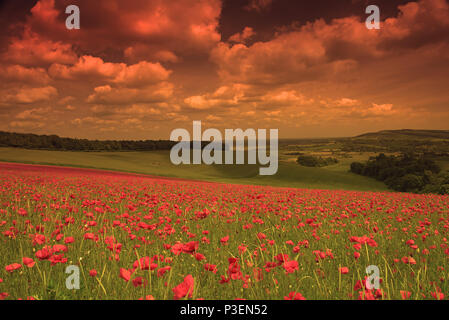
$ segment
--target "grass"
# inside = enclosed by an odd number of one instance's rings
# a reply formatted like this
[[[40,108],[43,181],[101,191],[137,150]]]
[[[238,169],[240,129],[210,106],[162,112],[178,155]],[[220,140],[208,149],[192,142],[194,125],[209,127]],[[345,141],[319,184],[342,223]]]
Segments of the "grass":
[[[173,299],[173,290],[188,274],[194,277],[194,289],[191,299],[281,299],[293,292],[299,292],[307,299],[357,299],[364,291],[353,287],[366,276],[366,266],[374,265],[379,268],[382,281],[378,299],[401,299],[401,290],[410,293],[410,299],[433,299],[432,294],[440,291],[447,295],[449,288],[447,277],[448,260],[446,251],[448,197],[409,194],[281,189],[277,188],[158,180],[132,177],[72,174],[70,170],[49,175],[41,175],[38,169],[32,172],[18,169],[0,172],[1,189],[9,191],[0,194],[0,294],[7,293],[6,299],[31,298],[38,299],[136,299],[150,295],[157,299]],[[48,259],[38,259],[36,253],[43,248],[65,243],[68,237],[75,238],[64,253],[65,262],[52,264]],[[137,259],[156,256],[158,266],[153,271],[136,269],[128,281],[119,277],[121,270],[129,270]],[[80,268],[80,290],[66,289],[66,269],[70,264]],[[206,257],[201,261],[192,254],[183,252],[176,254],[173,247],[178,241],[184,244],[197,240],[197,252]],[[22,257],[34,258],[35,265],[30,268],[24,265],[9,273],[5,267],[15,263],[22,264]],[[280,259],[280,254],[288,254],[288,261],[297,261],[296,267],[287,273],[285,261]],[[241,274],[226,283],[220,283],[221,277],[229,278],[231,271]],[[216,265],[217,272],[205,271],[205,263]],[[163,276],[157,276],[158,270],[166,266],[172,267]],[[145,286],[133,285],[135,277],[142,277]],[[238,268],[230,268],[230,257],[237,258]],[[345,275],[339,272],[341,266],[349,269]],[[37,233],[46,238],[35,243]],[[86,237],[87,233],[97,236],[97,240]],[[98,275],[88,275],[93,268]],[[413,263],[403,261],[413,257]],[[276,265],[267,268],[267,262]],[[148,229],[145,224],[156,226]],[[107,237],[114,237],[112,244]],[[227,235],[230,240],[222,242]]]
[[[384,184],[375,180],[354,174],[349,172],[349,164],[353,159],[344,159],[338,165],[322,168],[307,168],[290,161],[286,161],[281,157],[277,174],[273,176],[259,176],[259,165],[184,165],[176,166],[171,164],[168,151],[139,152],[73,152],[32,150],[13,148],[0,148],[0,161],[7,162],[12,162],[101,169],[170,177],[238,184],[270,185],[272,186],[302,188],[338,190],[381,191],[388,190]]]

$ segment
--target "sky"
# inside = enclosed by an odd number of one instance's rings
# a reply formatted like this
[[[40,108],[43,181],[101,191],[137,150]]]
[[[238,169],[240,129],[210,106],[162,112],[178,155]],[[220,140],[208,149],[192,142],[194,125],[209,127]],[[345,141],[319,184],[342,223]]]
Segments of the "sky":
[[[169,139],[171,131],[177,128],[192,130],[193,120],[202,120],[203,128],[232,129],[279,129],[279,138],[333,137],[348,136],[386,129],[449,129],[449,4],[447,0],[424,0],[412,1],[390,0],[369,1],[361,0],[244,0],[240,1],[224,0],[41,0],[37,1],[13,0],[0,2],[0,130],[5,131],[42,134],[55,134],[66,137],[97,139]],[[381,12],[380,29],[366,29],[366,6],[376,4]],[[80,29],[67,30],[65,9],[70,5],[77,5],[80,10]]]

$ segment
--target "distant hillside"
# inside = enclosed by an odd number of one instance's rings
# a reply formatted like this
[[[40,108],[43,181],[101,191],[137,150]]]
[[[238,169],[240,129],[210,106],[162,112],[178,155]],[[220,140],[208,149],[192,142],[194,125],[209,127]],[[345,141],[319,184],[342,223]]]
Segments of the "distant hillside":
[[[419,140],[438,139],[449,140],[449,130],[421,130],[405,129],[400,130],[385,130],[377,132],[367,133],[354,137],[354,139],[362,138],[365,139],[396,139]]]
[[[449,130],[421,130],[404,129],[400,130],[385,130],[377,132],[367,133],[351,138],[340,140],[343,146],[341,151],[350,152],[375,152],[379,153],[383,152],[396,153],[396,152],[426,154],[427,156],[444,157],[449,157]]]
[[[280,146],[295,144],[308,145],[312,144],[325,145],[331,141],[343,144],[342,151],[371,152],[380,152],[389,151],[393,152],[400,151],[404,152],[413,150],[443,155],[449,155],[449,130],[418,130],[404,129],[402,130],[386,130],[377,132],[367,133],[351,138],[336,138],[332,139],[328,138],[312,139],[289,139],[280,141]],[[176,142],[165,140],[96,140],[65,138],[54,135],[41,135],[5,132],[0,131],[0,147],[10,147],[30,149],[45,150],[78,151],[139,151],[170,150]],[[204,141],[202,144],[202,148],[209,143]]]

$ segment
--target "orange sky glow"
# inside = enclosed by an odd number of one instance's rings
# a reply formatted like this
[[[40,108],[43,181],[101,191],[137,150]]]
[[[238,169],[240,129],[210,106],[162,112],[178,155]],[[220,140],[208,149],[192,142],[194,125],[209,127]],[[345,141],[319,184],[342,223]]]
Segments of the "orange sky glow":
[[[0,39],[0,130],[95,139],[167,139],[174,128],[192,128],[192,121],[201,120],[204,128],[278,128],[280,138],[348,136],[385,129],[449,129],[449,4],[447,0],[377,1],[381,12],[381,29],[368,30],[365,25],[367,1],[358,0],[324,1],[250,0],[241,1],[211,0],[134,0],[42,0],[32,1],[3,1],[0,7],[0,26],[3,30]],[[79,6],[81,14],[81,29],[67,30],[65,8],[72,4]]]

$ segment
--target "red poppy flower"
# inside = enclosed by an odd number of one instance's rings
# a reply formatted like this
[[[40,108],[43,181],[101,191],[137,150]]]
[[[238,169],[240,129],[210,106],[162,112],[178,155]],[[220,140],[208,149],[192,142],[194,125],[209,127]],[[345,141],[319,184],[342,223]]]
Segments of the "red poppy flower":
[[[33,244],[34,245],[41,245],[45,243],[46,241],[46,237],[44,235],[40,234],[36,234],[34,235],[30,235],[31,238],[32,236]]]
[[[139,300],[155,300],[155,299],[152,295],[148,295],[144,298],[139,298]]]
[[[407,291],[405,291],[401,290],[400,292],[402,300],[406,300],[410,298],[411,294],[411,292]]]
[[[226,236],[222,238],[221,237],[221,241],[220,239],[221,244],[226,245],[228,243],[229,237],[230,236]]]
[[[178,255],[182,252],[183,248],[184,245],[181,243],[177,243],[175,244],[170,248],[172,249],[170,249],[173,254]]]
[[[286,271],[286,273],[292,273],[297,270],[299,270],[298,262],[295,260],[290,260],[292,261],[284,262],[283,266]]]
[[[260,233],[257,234],[257,237],[261,240],[266,239],[266,235],[265,234],[260,232]]]
[[[204,269],[207,271],[210,271],[214,273],[216,273],[217,272],[216,265],[211,264],[207,263],[204,265]]]
[[[89,240],[93,240],[95,239],[95,235],[92,233],[87,233],[84,235],[84,239]]]
[[[64,254],[59,254],[61,255],[55,255],[51,256],[48,260],[50,261],[52,266],[57,264],[60,263],[65,263],[69,260],[66,258],[64,258]]]
[[[263,279],[263,272],[261,268],[255,268],[253,271],[254,277],[256,281],[262,281]]]
[[[372,291],[370,290],[367,290],[363,291],[359,291],[359,295],[358,300],[376,300],[376,299]]]
[[[201,261],[205,259],[205,256],[204,255],[200,253],[196,253],[194,256],[197,261]]]
[[[128,282],[130,280],[131,276],[131,272],[129,270],[122,268],[121,267],[119,277]]]
[[[284,300],[306,300],[302,295],[302,294],[298,292],[293,291],[289,293],[289,295],[284,297]]]
[[[138,287],[146,284],[146,280],[144,278],[140,277],[136,277],[132,282],[134,287]]]
[[[199,246],[199,242],[197,241],[192,241],[187,243],[182,246],[182,252],[186,253],[191,254],[197,250]]]
[[[67,252],[68,250],[66,246],[65,245],[57,244],[53,246],[53,252]]]
[[[35,261],[32,258],[24,257],[22,259],[23,264],[30,268],[31,268],[35,265]]]
[[[194,278],[190,274],[185,277],[183,282],[174,288],[172,290],[174,294],[174,299],[177,300],[183,298],[187,296],[190,298],[192,297],[194,288]]]
[[[238,264],[238,260],[235,258],[229,258],[228,260],[229,262],[228,273],[230,277],[230,279],[234,280],[241,279],[242,275],[241,268],[240,270],[240,265]]]
[[[221,278],[219,282],[221,284],[227,283],[232,279],[228,278],[227,278],[223,275],[221,275]]]
[[[89,271],[89,275],[92,277],[95,277],[97,274],[97,270],[95,269],[93,269]]]
[[[158,277],[162,277],[165,273],[171,269],[171,267],[170,266],[166,266],[164,267],[163,267],[159,269],[158,268],[157,275]]]
[[[339,270],[340,273],[343,274],[347,274],[349,271],[348,267],[340,267]]]
[[[22,266],[22,265],[17,263],[13,263],[13,264],[6,266],[5,269],[6,271],[11,273],[16,270],[20,269]]]
[[[133,268],[135,269],[139,268],[142,270],[149,270],[150,266],[150,259],[147,255],[147,257],[143,257],[138,260],[136,260],[133,264]]]
[[[75,241],[73,237],[67,237],[66,239],[65,237],[64,243],[69,244],[74,242]]]
[[[431,292],[432,297],[433,297],[438,300],[443,300],[445,296],[442,292],[438,291],[434,292]]]

